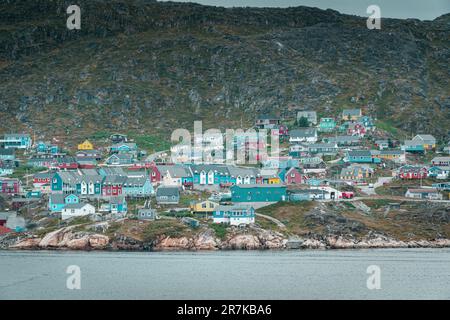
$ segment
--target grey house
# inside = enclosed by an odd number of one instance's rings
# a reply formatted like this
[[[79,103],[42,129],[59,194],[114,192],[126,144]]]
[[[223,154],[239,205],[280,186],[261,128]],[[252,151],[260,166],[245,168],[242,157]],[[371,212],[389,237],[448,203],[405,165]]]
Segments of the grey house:
[[[155,220],[157,216],[157,213],[155,209],[148,208],[138,209],[138,219],[141,220]]]
[[[307,119],[309,124],[312,125],[317,125],[318,121],[317,119],[317,115],[316,111],[299,111],[297,114],[297,121],[299,121],[302,117]]]
[[[177,187],[165,186],[161,186],[157,189],[156,194],[156,200],[158,204],[178,204],[180,199],[180,195],[179,188]]]

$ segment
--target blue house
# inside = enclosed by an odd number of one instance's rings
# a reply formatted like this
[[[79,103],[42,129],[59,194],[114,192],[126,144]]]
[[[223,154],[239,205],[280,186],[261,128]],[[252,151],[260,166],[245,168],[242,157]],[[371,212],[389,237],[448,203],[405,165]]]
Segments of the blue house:
[[[77,191],[77,182],[79,182],[79,177],[78,177],[76,172],[65,171],[61,171],[54,174],[51,180],[51,189],[53,193],[63,193],[67,194],[72,193],[76,193]]]
[[[229,172],[227,166],[221,165],[190,165],[190,169],[192,174],[193,184],[202,186],[205,185],[218,185],[232,182],[232,180]]]
[[[381,163],[381,159],[376,157],[373,157],[371,152],[368,150],[350,150],[352,151],[348,151],[346,157],[345,156],[345,161],[352,163],[373,163],[378,164],[376,163]]]
[[[236,185],[231,188],[232,202],[271,202],[286,201],[286,186],[279,184],[252,184],[250,185]]]
[[[133,164],[133,160],[134,158],[132,154],[114,154],[105,160],[108,165],[126,165]]]
[[[373,130],[375,127],[374,123],[372,118],[368,116],[362,116],[358,118],[357,123],[359,123],[363,125],[367,130]]]
[[[110,153],[122,153],[120,154],[128,153],[137,154],[138,149],[136,143],[117,143],[119,144],[115,144],[110,147]]]
[[[123,185],[123,194],[127,197],[136,198],[147,197],[151,196],[154,192],[154,190],[150,180],[148,176],[146,177],[128,177]]]
[[[51,194],[49,198],[49,200],[48,209],[52,212],[62,212],[66,205],[72,204],[76,204],[80,203],[80,200],[78,196],[74,194],[65,195],[61,194]]]
[[[29,134],[5,134],[3,139],[0,139],[0,144],[3,144],[4,148],[7,149],[30,149],[32,145],[32,140]]]
[[[14,149],[8,149],[0,148],[0,161],[14,161],[15,159],[15,154]]]
[[[0,164],[0,176],[4,176],[13,174],[14,172],[14,166],[10,164],[3,164],[1,161]]]
[[[57,145],[53,145],[49,142],[46,142],[41,141],[37,142],[35,149],[37,153],[46,153],[55,154],[59,153],[59,148]]]
[[[87,196],[98,196],[102,194],[102,189],[104,177],[96,173],[97,172],[91,173],[87,174],[84,174],[76,178],[76,194]]]
[[[214,223],[220,223],[233,225],[238,226],[251,224],[255,222],[255,210],[252,206],[240,205],[234,205],[230,206],[221,206],[217,207],[213,213],[213,219]]]
[[[128,209],[128,207],[126,199],[124,196],[118,196],[116,197],[112,197],[110,198],[108,203],[102,205],[101,207],[101,211],[111,213],[116,215],[123,216],[127,213]]]

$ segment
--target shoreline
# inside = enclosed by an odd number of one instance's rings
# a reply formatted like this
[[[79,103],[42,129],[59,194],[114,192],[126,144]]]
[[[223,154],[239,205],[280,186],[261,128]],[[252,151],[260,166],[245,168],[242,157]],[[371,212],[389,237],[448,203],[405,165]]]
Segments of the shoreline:
[[[202,243],[185,237],[179,238],[163,237],[150,243],[130,241],[130,239],[112,240],[103,235],[94,234],[76,239],[67,240],[68,236],[57,242],[49,242],[48,237],[40,238],[33,237],[13,240],[8,243],[0,242],[0,251],[55,251],[90,252],[94,251],[117,252],[201,252],[224,251],[288,251],[319,250],[323,251],[336,250],[379,249],[413,249],[422,248],[435,249],[450,248],[450,239],[416,240],[403,241],[390,238],[380,235],[370,235],[366,238],[356,238],[341,236],[330,236],[318,238],[298,238],[294,240],[283,239],[279,242],[262,241],[255,236],[245,235],[238,235],[226,241],[221,241],[217,239],[208,239]]]

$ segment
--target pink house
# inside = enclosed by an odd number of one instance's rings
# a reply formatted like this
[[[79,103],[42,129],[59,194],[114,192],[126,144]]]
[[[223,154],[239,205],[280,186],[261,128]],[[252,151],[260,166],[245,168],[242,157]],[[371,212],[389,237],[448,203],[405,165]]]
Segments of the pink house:
[[[21,185],[20,180],[16,179],[15,179],[3,178],[5,179],[0,179],[0,193],[6,194],[9,195],[16,195],[20,193],[20,189]]]
[[[284,180],[286,184],[291,185],[300,184],[303,182],[302,175],[298,169],[293,167],[292,167],[284,173]]]

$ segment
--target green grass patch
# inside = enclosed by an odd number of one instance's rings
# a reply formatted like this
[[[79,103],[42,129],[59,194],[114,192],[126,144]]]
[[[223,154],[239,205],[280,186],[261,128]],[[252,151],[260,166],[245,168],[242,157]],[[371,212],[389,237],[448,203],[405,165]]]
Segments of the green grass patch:
[[[214,231],[217,238],[224,240],[225,239],[228,232],[227,230],[227,226],[223,224],[220,224],[212,223],[210,226]]]
[[[185,235],[188,229],[185,225],[178,221],[161,220],[157,220],[149,223],[145,228],[143,234],[144,241],[150,242],[161,236],[171,237],[176,238]]]

